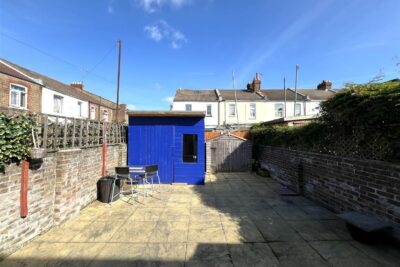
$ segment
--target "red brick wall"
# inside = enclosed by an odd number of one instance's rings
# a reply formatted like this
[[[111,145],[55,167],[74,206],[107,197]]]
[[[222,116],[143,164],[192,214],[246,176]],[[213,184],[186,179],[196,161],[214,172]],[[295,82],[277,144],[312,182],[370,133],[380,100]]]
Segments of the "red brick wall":
[[[27,107],[29,111],[36,112],[41,112],[41,86],[34,83],[29,82],[0,73],[0,107],[7,108],[9,107],[9,99],[10,95],[9,93],[10,83],[13,83],[27,87],[28,94],[27,95]]]
[[[0,174],[0,259],[6,256],[29,242],[37,236],[57,225],[61,224],[73,218],[87,205],[96,199],[97,195],[96,181],[101,177],[101,147],[95,147],[86,149],[64,150],[54,153],[49,153],[38,170],[29,170],[28,187],[28,215],[25,219],[20,218],[20,194],[21,166],[14,164],[6,167],[5,172]],[[126,145],[109,145],[107,155],[107,171],[113,174],[115,166],[126,165]]]
[[[330,155],[291,150],[283,148],[264,146],[258,146],[258,159],[261,163],[261,165],[270,171],[272,177],[287,185],[292,189],[303,194],[308,197],[337,212],[352,210],[359,211],[374,215],[397,226],[400,226],[400,165],[377,161],[338,157]]]

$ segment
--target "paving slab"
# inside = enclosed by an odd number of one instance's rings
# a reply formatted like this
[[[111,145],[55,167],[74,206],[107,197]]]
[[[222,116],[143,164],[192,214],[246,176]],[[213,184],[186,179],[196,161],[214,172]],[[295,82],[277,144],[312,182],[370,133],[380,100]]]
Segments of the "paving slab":
[[[171,185],[162,185],[163,195],[155,194],[135,200],[125,196],[110,205],[98,202],[91,203],[76,218],[45,233],[12,255],[0,262],[0,266],[174,266],[341,266],[399,266],[400,258],[400,250],[391,244],[378,244],[374,246],[367,246],[353,241],[346,228],[344,222],[336,218],[336,215],[315,203],[301,196],[291,197],[282,197],[272,190],[280,185],[270,178],[263,178],[246,173],[207,174],[207,184],[203,186]]]

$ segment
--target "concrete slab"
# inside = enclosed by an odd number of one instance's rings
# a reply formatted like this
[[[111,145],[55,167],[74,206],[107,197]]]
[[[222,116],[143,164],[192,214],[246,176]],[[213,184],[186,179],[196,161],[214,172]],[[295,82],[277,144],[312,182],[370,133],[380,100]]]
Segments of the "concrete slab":
[[[225,173],[207,176],[207,184],[203,186],[172,185],[163,185],[163,198],[159,199],[159,194],[147,197],[141,197],[139,202],[130,200],[128,204],[126,196],[111,205],[95,202],[86,207],[77,218],[42,235],[25,247],[0,262],[0,266],[177,266],[344,266],[397,266],[400,261],[400,250],[393,245],[379,244],[371,247],[352,241],[343,221],[337,219],[335,215],[312,201],[300,196],[292,197],[282,197],[272,190],[280,185],[269,178],[262,178],[246,173]]]

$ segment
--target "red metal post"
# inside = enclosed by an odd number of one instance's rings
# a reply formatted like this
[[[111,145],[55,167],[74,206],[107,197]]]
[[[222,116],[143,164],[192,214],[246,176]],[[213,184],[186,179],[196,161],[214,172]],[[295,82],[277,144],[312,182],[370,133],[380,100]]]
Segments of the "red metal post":
[[[108,122],[104,121],[103,126],[103,136],[102,153],[102,176],[106,176],[106,161],[107,137],[107,123]]]
[[[21,181],[20,200],[20,215],[23,219],[24,218],[28,215],[28,202],[27,198],[28,190],[28,186],[29,166],[29,162],[23,159],[21,167],[22,168],[21,175]]]

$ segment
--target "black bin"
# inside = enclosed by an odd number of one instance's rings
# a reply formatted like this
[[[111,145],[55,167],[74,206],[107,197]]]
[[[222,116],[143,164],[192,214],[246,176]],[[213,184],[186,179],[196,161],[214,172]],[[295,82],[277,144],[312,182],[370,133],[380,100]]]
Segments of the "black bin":
[[[115,177],[105,176],[99,179],[97,183],[97,199],[102,202],[105,203],[109,203],[111,200],[112,188]],[[114,193],[114,197],[115,195],[114,201],[118,199],[119,199],[120,185],[120,180],[117,180],[115,184]]]

